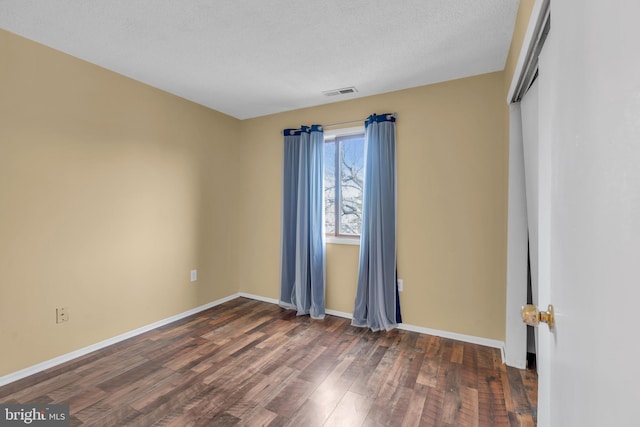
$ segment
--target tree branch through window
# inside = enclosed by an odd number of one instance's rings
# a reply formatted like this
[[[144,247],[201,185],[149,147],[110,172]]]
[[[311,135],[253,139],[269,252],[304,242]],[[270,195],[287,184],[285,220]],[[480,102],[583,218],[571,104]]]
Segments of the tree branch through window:
[[[327,235],[356,237],[360,235],[362,219],[362,200],[364,180],[364,134],[337,136],[333,139],[325,138],[325,168],[324,183],[325,205],[325,231]]]

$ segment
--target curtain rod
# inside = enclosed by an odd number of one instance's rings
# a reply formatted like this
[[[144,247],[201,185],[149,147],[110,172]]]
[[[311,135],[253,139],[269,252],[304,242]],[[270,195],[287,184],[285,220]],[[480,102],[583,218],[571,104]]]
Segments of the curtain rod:
[[[338,126],[355,123],[364,123],[368,117],[367,118],[356,120],[347,121],[338,123],[334,123],[325,125],[321,125],[323,129],[329,127],[333,127]],[[395,113],[387,114],[397,118],[399,113],[395,112],[393,112]],[[283,134],[283,130],[279,133]]]
[[[362,123],[368,118],[363,118],[365,119],[354,120],[337,123],[323,125],[322,124],[323,128],[330,127],[338,126],[347,124],[356,123]],[[397,118],[398,115],[397,112],[395,112],[391,114],[394,118]]]

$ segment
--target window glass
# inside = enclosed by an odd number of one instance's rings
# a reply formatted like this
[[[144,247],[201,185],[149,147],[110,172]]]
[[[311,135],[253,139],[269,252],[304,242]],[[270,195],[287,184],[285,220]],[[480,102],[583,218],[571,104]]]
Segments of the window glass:
[[[324,189],[325,211],[325,233],[335,235],[336,231],[336,217],[335,219],[336,208],[335,203],[336,189],[335,185],[336,181],[335,164],[336,143],[333,141],[325,141],[324,148]]]
[[[330,236],[339,236],[358,237],[360,234],[362,218],[362,202],[364,179],[364,133],[342,135],[325,135],[324,161],[325,233]]]

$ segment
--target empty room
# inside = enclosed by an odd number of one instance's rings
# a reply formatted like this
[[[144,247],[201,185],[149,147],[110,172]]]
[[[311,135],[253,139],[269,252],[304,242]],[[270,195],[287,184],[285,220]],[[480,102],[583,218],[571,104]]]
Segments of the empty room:
[[[640,293],[636,274],[640,233],[640,58],[635,54],[640,4],[570,0],[234,1],[157,1],[1,0],[0,9],[0,425],[192,426],[632,426],[640,374],[634,317]]]

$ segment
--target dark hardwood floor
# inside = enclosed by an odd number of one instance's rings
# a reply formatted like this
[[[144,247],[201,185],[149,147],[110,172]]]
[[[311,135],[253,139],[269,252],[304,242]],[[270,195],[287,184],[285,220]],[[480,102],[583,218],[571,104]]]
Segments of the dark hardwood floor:
[[[69,403],[72,425],[131,426],[219,426],[236,425],[261,426],[535,426],[537,399],[537,378],[534,371],[522,371],[501,365],[499,350],[442,338],[399,330],[375,333],[350,326],[349,320],[331,316],[322,321],[310,320],[272,304],[240,298],[95,352],[0,388],[0,403]]]

